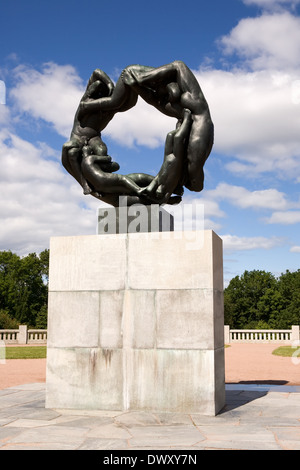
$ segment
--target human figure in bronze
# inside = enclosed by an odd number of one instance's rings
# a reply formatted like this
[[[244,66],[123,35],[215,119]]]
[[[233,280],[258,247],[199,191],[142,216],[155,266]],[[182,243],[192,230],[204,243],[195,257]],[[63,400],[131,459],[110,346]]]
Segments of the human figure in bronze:
[[[152,181],[141,194],[146,194],[149,198],[153,198],[161,204],[166,203],[174,192],[179,195],[183,195],[183,189],[180,180],[183,170],[186,145],[189,135],[191,123],[191,112],[187,108],[184,113],[184,117],[182,123],[178,122],[175,130],[168,133],[166,138],[164,160],[160,170],[156,177]]]
[[[143,188],[138,185],[135,181],[135,177],[138,181],[141,179],[139,174],[135,175],[136,174],[127,175],[115,174],[106,171],[106,168],[103,169],[103,157],[93,154],[89,145],[84,145],[82,155],[81,170],[84,177],[92,186],[96,195],[100,198],[103,196],[111,194],[138,196],[143,196],[142,193]],[[144,184],[146,185],[150,183],[154,177],[149,175],[144,175]]]
[[[212,149],[214,137],[214,127],[212,122],[208,105],[198,82],[191,70],[181,61],[176,61],[158,68],[138,65],[132,65],[123,70],[112,95],[99,100],[82,104],[82,108],[97,109],[118,109],[123,103],[130,88],[131,97],[134,91],[146,101],[168,116],[177,118],[181,123],[186,108],[191,111],[192,120],[188,145],[187,144],[185,172],[182,183],[189,189],[197,192],[203,189],[204,176],[203,167]]]
[[[191,70],[181,61],[175,61],[161,67],[149,69],[144,71],[137,66],[130,66],[126,68],[125,77],[125,82],[138,92],[144,100],[155,107],[163,113],[182,121],[184,115],[185,109],[191,110],[192,121],[187,148],[186,159],[186,173],[184,176],[183,184],[189,189],[197,192],[203,190],[204,176],[203,167],[212,149],[214,137],[214,127],[212,122],[208,105],[198,82]]]
[[[130,195],[135,196],[132,202],[139,202],[139,193],[142,188],[135,183],[134,178],[141,182],[141,177],[137,174],[127,175],[111,174],[119,169],[119,165],[111,159],[107,152],[107,147],[101,137],[101,132],[111,120],[115,114],[116,110],[101,110],[94,111],[88,108],[88,112],[82,112],[82,108],[79,107],[76,113],[70,139],[68,142],[63,145],[62,156],[62,162],[67,171],[82,185],[84,194],[91,194],[99,199],[111,201],[116,204],[117,198],[111,197],[110,194],[123,195]],[[114,89],[114,85],[110,78],[100,69],[96,69],[91,76],[81,102],[90,103],[112,94]],[[131,92],[127,89],[124,101],[117,111],[124,111],[135,105],[138,98],[136,92]],[[144,185],[150,184],[154,176],[144,175],[143,180]]]
[[[119,195],[128,195],[128,205],[138,202],[145,204],[156,203],[166,203],[171,204],[180,202],[184,186],[193,191],[202,191],[204,178],[203,167],[213,145],[213,127],[208,106],[201,89],[194,75],[182,61],[176,61],[164,66],[156,68],[138,65],[132,65],[124,69],[115,86],[108,76],[99,69],[93,72],[76,114],[70,140],[63,147],[62,160],[65,167],[81,184],[85,194],[91,194],[117,207]],[[135,106],[139,96],[165,114],[177,119],[176,129],[167,134],[163,164],[156,177],[141,173],[126,175],[113,174],[120,166],[107,155],[107,148],[101,137],[101,133],[117,112],[123,112]]]
[[[75,115],[73,127],[69,141],[63,145],[62,154],[62,164],[73,177],[80,183],[83,188],[84,194],[90,194],[93,190],[83,175],[81,169],[82,153],[83,147],[89,145],[90,150],[99,157],[98,161],[107,172],[119,170],[119,165],[112,161],[111,157],[107,155],[107,148],[101,137],[101,132],[107,125],[113,117],[115,113],[91,112],[83,116],[79,119],[80,108],[78,108]],[[110,78],[100,69],[96,69],[91,76],[81,101],[93,101],[91,100],[110,95],[113,91],[114,85]]]

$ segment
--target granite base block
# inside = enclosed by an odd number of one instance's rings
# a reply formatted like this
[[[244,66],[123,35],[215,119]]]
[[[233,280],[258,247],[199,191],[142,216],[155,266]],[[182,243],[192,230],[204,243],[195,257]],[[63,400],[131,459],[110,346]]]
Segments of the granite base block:
[[[109,234],[132,233],[153,232],[174,231],[174,216],[157,204],[149,205],[135,204],[128,207],[127,206],[100,208],[98,210],[98,217],[97,234]]]
[[[154,411],[190,413],[217,414],[225,404],[225,390],[222,241],[213,231],[205,231],[196,236],[197,243],[191,243],[192,234],[172,232],[166,233],[129,234],[52,238],[50,246],[48,345],[46,387],[46,407],[51,408]]]

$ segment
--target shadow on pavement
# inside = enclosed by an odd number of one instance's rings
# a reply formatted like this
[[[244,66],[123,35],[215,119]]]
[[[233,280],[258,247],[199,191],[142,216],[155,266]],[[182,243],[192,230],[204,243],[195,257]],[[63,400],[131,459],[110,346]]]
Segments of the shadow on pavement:
[[[257,380],[253,381],[240,381],[237,383],[242,384],[255,384],[259,386],[260,385],[276,385],[281,386],[279,385],[284,385],[288,384],[288,381],[282,380]]]
[[[268,391],[264,390],[260,391],[242,390],[226,390],[225,406],[224,407],[219,414],[225,413],[234,409],[242,406],[262,397],[267,395]]]

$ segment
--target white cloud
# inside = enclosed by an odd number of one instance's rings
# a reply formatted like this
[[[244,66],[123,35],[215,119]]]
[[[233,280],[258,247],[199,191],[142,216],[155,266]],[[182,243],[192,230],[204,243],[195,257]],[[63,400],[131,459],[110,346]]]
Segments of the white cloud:
[[[222,218],[227,216],[220,208],[217,202],[210,199],[203,198],[193,198],[185,196],[181,204],[173,206],[167,205],[163,207],[174,216],[174,226],[175,230],[212,230],[217,231],[221,228],[220,224],[211,218]]]
[[[205,196],[208,199],[218,200],[219,201],[224,200],[229,202],[233,205],[245,209],[268,209],[272,210],[277,209],[287,209],[295,206],[300,207],[300,202],[295,203],[288,200],[285,194],[275,189],[269,189],[253,191],[250,191],[241,186],[237,186],[226,183],[219,183],[215,189],[206,191]]]
[[[278,237],[266,238],[268,237],[240,237],[228,234],[226,235],[221,235],[223,242],[224,250],[225,252],[244,251],[254,250],[261,249],[266,250],[279,246],[283,243],[282,239]]]
[[[252,177],[267,172],[275,173],[281,178],[300,180],[300,81],[300,18],[287,12],[272,14],[264,14],[260,17],[243,19],[230,33],[222,38],[219,43],[224,53],[228,56],[236,54],[241,58],[240,68],[234,67],[230,71],[209,69],[199,70],[196,74],[207,98],[215,125],[215,151],[231,158],[231,161],[225,160],[224,165],[232,172],[240,175]]]
[[[210,200],[209,197],[202,197],[201,199],[201,203],[203,203],[205,217],[216,217],[221,218],[226,217],[226,216],[225,212],[220,209],[219,204],[215,201],[214,200]]]
[[[293,246],[292,248],[291,246],[290,252],[295,253],[300,253],[300,246]]]
[[[253,70],[278,69],[293,68],[298,65],[300,54],[300,19],[288,12],[271,14],[264,14],[260,17],[243,19],[239,23],[228,35],[221,38],[220,43],[226,55],[235,53],[248,62]]]
[[[48,63],[43,66],[41,71],[21,65],[17,67],[14,71],[15,78],[17,82],[16,86],[10,91],[10,96],[14,98],[20,113],[28,113],[37,119],[42,119],[52,125],[59,134],[65,137],[69,137],[72,127],[74,115],[84,90],[84,86],[74,67],[69,65],[61,66],[54,63]]]
[[[242,20],[228,35],[223,37],[220,43],[227,54],[239,53],[244,63],[251,64],[252,70],[242,68],[229,71],[209,69],[201,70],[195,72],[209,104],[215,126],[215,142],[213,151],[228,156],[224,160],[224,167],[238,175],[253,177],[266,172],[276,172],[277,176],[300,181],[300,53],[300,18],[286,12],[274,14],[265,14],[259,17]],[[17,67],[15,71],[17,84],[11,93],[15,99],[20,111],[29,113],[37,119],[42,119],[51,124],[59,134],[69,138],[74,116],[85,85],[71,65],[62,66],[52,63],[44,65],[40,71],[24,66]],[[104,141],[106,135],[125,146],[143,145],[152,148],[163,145],[167,132],[175,128],[175,120],[168,118],[140,99],[137,105],[134,109],[116,115],[103,133]],[[264,5],[279,2],[255,2]]]
[[[241,70],[229,72],[218,70],[201,70],[195,73],[203,89],[209,104],[215,126],[215,140],[214,151],[230,156],[232,160],[225,160],[224,164],[231,171],[238,174],[256,175],[263,172],[278,171],[279,176],[300,179],[300,137],[299,133],[300,123],[300,87],[299,76],[296,72],[272,71],[249,72]],[[10,91],[18,107],[18,113],[28,113],[36,119],[42,119],[51,124],[58,133],[68,138],[71,130],[75,112],[83,92],[83,82],[72,66],[60,66],[54,63],[45,65],[40,71],[20,65],[16,70],[17,85]],[[167,132],[175,128],[175,120],[167,117],[140,99],[137,106],[125,113],[117,113],[103,133],[103,138],[109,136],[122,145],[129,147],[136,145],[142,145],[152,148],[163,145]],[[3,121],[7,118],[2,114]]]
[[[243,3],[247,5],[256,5],[263,8],[264,9],[271,10],[275,10],[287,7],[289,7],[293,8],[300,3],[300,0],[243,0]]]
[[[272,224],[290,225],[300,223],[300,211],[276,211],[268,218],[266,220],[267,223]]]
[[[275,224],[288,225],[295,224],[300,222],[300,211],[295,209],[300,209],[300,200],[294,201],[289,200],[286,194],[275,189],[268,189],[251,191],[241,186],[232,185],[223,182],[218,184],[215,189],[205,191],[204,196],[200,196],[199,201],[203,203],[208,210],[205,214],[208,218],[208,228],[215,228],[209,226],[210,217],[225,217],[225,213],[221,209],[219,205],[223,200],[236,207],[243,209],[260,210],[266,211],[267,210],[274,211],[270,216],[262,219],[262,221],[268,224]],[[221,227],[220,224],[217,224],[218,231]]]
[[[0,121],[1,127],[6,126],[10,121],[10,112],[8,106],[7,106],[4,104],[0,104]]]
[[[85,88],[74,67],[68,65],[62,66],[52,63],[46,63],[40,71],[24,66],[17,67],[14,72],[18,84],[12,89],[11,94],[18,106],[18,110],[24,113],[28,113],[37,119],[42,119],[51,124],[60,135],[68,138],[72,128],[74,116]],[[166,133],[175,128],[176,121],[164,115],[140,99],[135,107],[125,113],[117,113],[103,132],[103,136],[107,135],[122,145],[131,147],[136,144],[154,148],[164,144]]]
[[[201,69],[195,72],[209,104],[215,126],[215,143],[213,151],[225,156],[224,165],[234,173],[249,176],[270,172],[282,178],[288,178],[300,181],[300,23],[300,19],[287,12],[242,20],[220,43],[227,54],[238,54],[246,66],[229,70]],[[96,208],[101,204],[94,198],[82,196],[80,185],[62,170],[58,155],[43,143],[34,145],[21,139],[3,127],[9,125],[11,112],[27,113],[35,119],[41,119],[52,125],[58,134],[68,138],[71,130],[75,112],[83,92],[85,85],[73,67],[50,63],[44,65],[40,71],[20,65],[15,71],[16,84],[11,93],[17,107],[10,112],[5,106],[0,106],[0,121],[2,128],[0,135],[0,156],[2,164],[1,183],[3,196],[0,205],[0,215],[2,219],[1,249],[5,249],[8,240],[12,249],[37,251],[39,245],[42,250],[50,235],[94,233],[96,222]],[[206,191],[201,199],[205,207],[204,228],[219,229],[220,225],[212,220],[225,216],[219,205],[219,201],[226,201],[236,207],[275,211],[266,221],[270,223],[296,223],[298,205],[289,200],[285,194],[273,188],[250,192],[245,187],[221,183],[214,190]],[[166,117],[140,99],[137,106],[128,112],[117,114],[104,132],[116,141],[128,147],[138,144],[153,148],[164,143],[165,136],[175,125],[175,120]],[[250,237],[236,237],[232,235],[223,235],[224,246],[227,251],[239,251],[257,249],[268,249],[281,244],[280,238]],[[262,6],[280,4],[285,2],[265,2],[257,0],[256,4]]]
[[[138,102],[135,107],[125,113],[117,113],[109,124],[109,125],[103,132],[103,136],[108,135],[113,139],[120,144],[131,148],[134,144],[146,146],[150,148],[155,148],[164,144],[167,133],[171,130],[175,129],[176,120],[166,116],[139,98]]]
[[[62,169],[60,162],[56,158],[56,151],[53,152],[53,159],[48,159],[50,152],[50,147],[45,153],[43,145],[34,145],[7,131],[2,130],[0,134],[0,157],[2,168],[0,175],[1,192],[0,211],[1,224],[0,245],[0,250],[10,249],[21,254],[25,254],[31,251],[38,252],[48,247],[51,236],[92,234],[96,233],[96,210],[102,203],[93,198],[86,198],[82,195],[80,186],[67,174]]]
[[[0,80],[0,105],[6,104],[6,89],[5,82],[2,80]]]
[[[300,72],[272,71],[249,72],[241,70],[230,72],[219,70],[201,70],[195,73],[208,101],[215,126],[215,137],[214,152],[227,155],[231,160],[225,159],[224,164],[231,171],[238,174],[253,176],[266,172],[275,172],[282,178],[289,178],[296,179],[300,177],[300,103],[296,99],[300,93],[297,86],[300,73]]]

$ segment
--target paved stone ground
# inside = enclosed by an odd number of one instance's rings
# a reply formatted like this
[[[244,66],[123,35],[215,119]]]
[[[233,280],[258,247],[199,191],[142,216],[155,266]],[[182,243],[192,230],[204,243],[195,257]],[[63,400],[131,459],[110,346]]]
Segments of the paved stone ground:
[[[0,450],[97,450],[134,451],[141,450],[188,451],[192,453],[201,450],[300,450],[300,360],[292,362],[291,358],[279,358],[271,354],[276,345],[259,345],[235,344],[225,350],[226,378],[226,406],[218,416],[210,417],[194,414],[190,415],[162,413],[80,411],[45,409],[45,360],[28,360],[10,361],[0,364]],[[269,384],[287,384],[278,386]]]
[[[168,450],[170,454],[174,451],[185,450],[191,454],[200,450],[300,450],[300,387],[228,385],[226,392],[226,406],[218,416],[210,417],[194,414],[189,415],[166,413],[83,411],[45,409],[45,384],[35,383],[0,390],[0,450],[102,450],[135,451],[139,450],[150,451]]]

